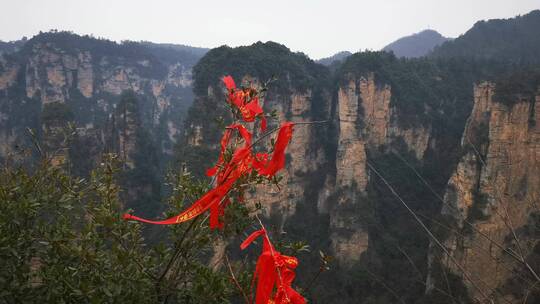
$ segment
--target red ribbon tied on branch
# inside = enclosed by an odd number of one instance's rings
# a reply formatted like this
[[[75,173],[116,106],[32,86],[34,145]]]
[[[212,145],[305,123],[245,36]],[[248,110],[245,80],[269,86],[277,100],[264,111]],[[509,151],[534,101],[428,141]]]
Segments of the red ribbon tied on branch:
[[[227,101],[238,108],[242,117],[245,122],[253,122],[257,116],[261,117],[261,129],[263,132],[266,130],[267,124],[266,119],[264,115],[263,110],[259,103],[258,93],[255,89],[251,88],[237,88],[233,78],[230,76],[226,76],[222,79],[228,91],[228,97]]]
[[[164,220],[149,220],[129,214],[122,215],[125,220],[133,220],[151,224],[163,225],[176,224],[188,221],[200,215],[210,209],[210,228],[223,228],[223,223],[219,220],[224,214],[224,209],[230,202],[228,195],[235,182],[243,176],[250,174],[255,170],[259,174],[271,178],[285,166],[285,151],[291,139],[294,123],[286,122],[280,126],[273,153],[270,161],[267,153],[252,154],[252,135],[247,128],[240,124],[233,124],[227,127],[220,142],[220,153],[216,164],[205,173],[209,176],[217,175],[215,187],[206,193],[180,214]],[[233,78],[227,75],[223,80],[229,92],[229,101],[238,106],[248,110],[244,120],[248,121],[256,116],[260,115],[264,118],[257,99],[253,99],[246,104],[244,97],[254,93],[249,93],[249,89],[236,89]],[[245,145],[237,148],[227,163],[225,159],[226,151],[234,131],[238,132]],[[243,101],[237,96],[243,96]],[[246,111],[241,109],[241,114]]]
[[[306,300],[296,291],[291,286],[295,276],[294,270],[298,264],[298,260],[294,257],[283,255],[276,250],[271,243],[265,229],[261,229],[253,233],[239,246],[243,250],[249,246],[252,242],[260,236],[263,236],[263,250],[257,261],[256,267],[253,280],[257,282],[255,304],[267,304],[271,303],[278,304],[305,304]]]

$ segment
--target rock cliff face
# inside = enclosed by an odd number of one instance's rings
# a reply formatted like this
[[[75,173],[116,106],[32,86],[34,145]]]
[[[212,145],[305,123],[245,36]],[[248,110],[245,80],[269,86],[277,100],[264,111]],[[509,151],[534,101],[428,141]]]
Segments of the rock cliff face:
[[[155,174],[172,154],[172,148],[182,134],[185,114],[193,99],[191,69],[199,57],[184,50],[177,50],[173,47],[129,42],[121,44],[62,32],[51,32],[38,35],[27,41],[19,50],[0,56],[0,158],[15,153],[19,147],[27,147],[29,138],[26,128],[35,129],[39,140],[43,141],[46,152],[54,154],[55,163],[69,165],[76,174],[85,175],[97,164],[103,152],[117,152],[128,170],[135,170],[139,149],[144,146],[145,153],[156,156],[157,160],[148,161],[154,168]],[[120,95],[128,91],[134,92],[132,98],[136,105],[131,104],[129,110],[117,108],[122,104]],[[147,143],[140,143],[143,137]]]
[[[425,152],[428,147],[430,136],[430,129],[422,126],[417,126],[413,128],[405,128],[399,125],[397,117],[399,115],[396,109],[390,105],[392,94],[391,86],[387,84],[376,84],[373,73],[369,73],[365,78],[363,77],[357,80],[351,80],[348,85],[339,89],[338,94],[338,105],[340,108],[338,115],[342,131],[339,133],[354,139],[364,138],[368,146],[374,150],[384,146],[391,146],[396,140],[400,139],[404,141],[408,149],[413,151],[418,159],[422,159]],[[349,130],[354,127],[355,131]]]
[[[540,98],[539,93],[531,100],[523,100],[519,99],[504,103],[494,101],[495,84],[484,83],[475,87],[475,104],[463,135],[462,143],[465,153],[449,181],[444,198],[443,213],[456,221],[458,232],[450,235],[445,244],[449,249],[453,258],[471,275],[471,281],[463,279],[474,298],[482,298],[479,288],[492,297],[497,298],[503,297],[513,303],[521,303],[528,281],[518,277],[522,275],[529,279],[531,275],[519,259],[527,260],[536,245],[536,235],[530,233],[530,228],[537,224],[535,217],[539,210],[537,203],[540,198],[540,119],[538,105]],[[442,260],[443,265],[459,276],[464,277],[461,269],[449,258]],[[518,284],[518,288],[511,288],[512,282]],[[517,259],[510,256],[515,255]]]
[[[427,148],[430,137],[430,129],[422,126],[411,128],[405,128],[400,126],[397,119],[398,111],[391,106],[392,90],[391,86],[387,84],[376,84],[373,73],[367,73],[365,77],[355,78],[350,79],[344,86],[340,86],[337,93],[337,104],[336,119],[339,131],[335,167],[335,184],[328,181],[320,199],[328,198],[332,192],[337,204],[330,209],[330,223],[332,246],[333,251],[339,261],[348,264],[359,260],[361,256],[368,248],[368,238],[367,223],[359,219],[362,213],[369,213],[369,208],[366,204],[367,186],[370,178],[367,164],[369,152],[376,154],[385,149],[391,149],[399,139],[405,143],[407,149],[413,151],[417,159],[421,160]]]
[[[82,37],[67,33],[45,33],[32,38],[17,52],[3,56],[0,60],[0,96],[2,104],[2,118],[0,129],[3,138],[2,145],[4,151],[10,150],[9,143],[20,141],[26,127],[36,127],[23,122],[23,115],[31,116],[28,120],[39,122],[41,109],[51,103],[64,103],[75,116],[74,121],[79,128],[104,130],[107,122],[113,114],[120,94],[128,89],[145,98],[142,102],[144,113],[144,124],[158,133],[159,147],[166,153],[172,153],[171,148],[182,130],[184,113],[191,102],[191,68],[195,60],[182,52],[164,60],[154,55],[152,48],[145,48],[134,43],[122,45],[86,37]],[[21,110],[32,103],[32,113]]]
[[[257,189],[254,196],[264,204],[269,210],[268,216],[279,218],[279,229],[283,230],[286,220],[296,213],[296,205],[306,200],[308,195],[306,192],[306,176],[321,174],[318,170],[325,165],[326,159],[323,148],[316,135],[316,131],[310,125],[296,125],[294,132],[295,135],[291,141],[288,148],[287,155],[288,160],[286,170],[283,175],[283,184],[286,186],[281,190],[274,187]],[[314,120],[313,114],[312,91],[309,90],[305,92],[295,92],[282,96],[278,95],[270,96],[265,103],[265,111],[269,112],[276,110],[278,114],[278,121],[307,122]],[[329,93],[325,91],[324,102],[328,107],[331,103],[329,99]],[[329,109],[325,109],[325,113],[329,114]],[[316,189],[311,189],[308,191],[316,191]],[[329,119],[328,115],[325,119]]]

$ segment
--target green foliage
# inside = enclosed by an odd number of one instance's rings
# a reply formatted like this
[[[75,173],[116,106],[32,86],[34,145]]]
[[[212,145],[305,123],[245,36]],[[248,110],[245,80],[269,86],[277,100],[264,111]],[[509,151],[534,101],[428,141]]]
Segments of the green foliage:
[[[395,299],[386,299],[390,288],[407,303],[416,303],[425,297],[425,281],[428,271],[428,251],[430,240],[418,223],[388,189],[378,177],[375,176],[369,180],[368,189],[368,194],[371,204],[369,208],[374,215],[373,220],[368,228],[370,244],[369,253],[363,260],[363,264],[379,281],[378,286],[368,293],[374,303],[395,302]],[[452,169],[452,163],[436,161],[441,156],[434,153],[428,153],[422,162],[418,161],[413,153],[397,145],[392,152],[380,153],[368,153],[368,159],[370,163],[388,182],[409,206],[420,218],[440,239],[444,240],[449,233],[448,229],[452,220],[434,216],[440,212],[441,203],[437,197],[441,197]],[[453,286],[452,292],[466,294],[464,287],[458,284]],[[419,179],[414,170],[430,183],[431,190]],[[443,290],[447,290],[444,281],[435,281],[436,287],[444,286]],[[442,295],[445,300],[440,303],[452,302],[448,295]],[[382,281],[387,288],[381,286]]]
[[[179,63],[188,67],[193,66],[204,53],[205,49],[193,48],[186,46],[153,44],[146,42],[124,41],[120,44],[113,41],[88,35],[78,35],[68,31],[62,31],[52,30],[48,32],[42,32],[23,43],[16,42],[16,47],[17,51],[10,52],[10,58],[18,60],[22,63],[27,57],[33,53],[36,45],[43,47],[55,49],[77,57],[79,52],[89,52],[94,64],[98,66],[104,63],[111,66],[125,65],[130,66],[137,71],[139,75],[155,79],[164,78],[168,72],[168,65]],[[0,55],[3,47],[0,41]],[[93,72],[100,73],[99,69]],[[147,64],[139,64],[142,62],[147,62]],[[99,80],[99,76],[95,79]]]
[[[159,202],[161,193],[160,186],[160,163],[158,157],[159,150],[156,149],[157,145],[149,130],[144,127],[142,115],[140,108],[139,100],[133,91],[124,91],[116,108],[116,126],[117,136],[122,138],[123,146],[118,147],[118,153],[126,153],[129,155],[123,155],[126,160],[131,160],[132,164],[125,167],[120,176],[120,182],[127,192],[121,194],[128,203],[128,207],[133,208],[145,216],[157,216],[160,210],[160,206]]]
[[[28,98],[26,95],[26,77],[24,72],[18,72],[15,83],[4,91],[0,96],[0,112],[4,114],[7,119],[0,123],[0,128],[7,134],[13,134],[17,139],[17,144],[21,145],[26,142],[26,137],[21,135],[26,134],[26,128],[37,130],[41,129],[40,121],[40,117],[42,110],[42,105],[38,97]],[[39,91],[35,94],[39,96]]]
[[[209,50],[205,48],[200,48],[187,46],[183,45],[167,44],[161,44],[149,42],[142,41],[140,42],[124,42],[124,44],[128,44],[127,43],[135,45],[139,44],[142,46],[146,47],[148,52],[149,52],[161,61],[165,62],[169,64],[174,64],[180,62],[184,65],[190,67],[195,65],[198,61]]]
[[[224,46],[210,50],[195,66],[193,72],[195,81],[194,92],[198,95],[204,95],[209,86],[217,87],[223,75],[231,75],[235,79],[240,79],[247,75],[254,77],[262,81],[275,77],[277,80],[272,84],[272,88],[279,92],[286,94],[292,88],[302,91],[315,87],[320,84],[321,79],[328,77],[326,68],[315,63],[302,53],[293,53],[286,47],[274,42],[258,42],[250,46],[232,48]]]
[[[54,103],[45,104],[41,116],[41,120],[45,125],[54,124],[59,124],[66,123],[69,121],[73,120],[73,113],[69,107],[69,106],[64,103],[58,102],[52,102]]]
[[[209,250],[217,237],[199,220],[190,225],[179,225],[167,230],[172,242],[160,242],[148,247],[142,236],[141,225],[124,221],[121,217],[122,204],[119,200],[120,187],[115,182],[118,172],[117,156],[106,155],[100,167],[93,172],[89,180],[73,178],[60,168],[51,166],[46,159],[31,170],[14,164],[3,167],[0,173],[0,255],[2,262],[0,269],[0,302],[12,303],[54,302],[58,303],[79,302],[102,303],[108,302],[151,303],[168,299],[180,303],[226,303],[238,293],[229,281],[227,272],[212,270],[207,263]],[[183,173],[171,178],[171,213],[176,212],[189,200],[199,196],[206,188],[193,182],[189,174]],[[165,276],[161,276],[173,255],[178,257]],[[249,278],[248,274],[238,273],[248,285]]]
[[[144,250],[138,227],[122,221],[119,215],[118,189],[113,182],[114,170],[108,161],[95,173],[90,181],[71,178],[58,168],[52,167],[45,161],[32,171],[19,167],[4,167],[0,175],[0,207],[1,211],[0,232],[1,236],[0,248],[3,264],[0,275],[1,293],[0,298],[7,302],[70,302],[75,301],[106,302],[125,301],[141,303],[151,301],[153,284],[144,271],[153,271],[151,266],[156,260]],[[146,269],[139,268],[133,259],[147,265]]]
[[[66,53],[77,56],[79,52],[83,52],[87,51],[91,54],[93,62],[97,65],[101,64],[103,60],[111,65],[129,64],[134,66],[142,77],[161,78],[167,75],[167,67],[149,52],[147,48],[137,43],[129,42],[118,44],[112,41],[104,39],[98,39],[87,35],[81,36],[65,31],[58,31],[52,30],[48,32],[42,32],[28,40],[18,53],[12,54],[16,56],[22,61],[34,51],[34,46],[40,45],[55,49],[59,49]],[[139,61],[147,61],[150,63],[146,66],[134,64]]]
[[[461,36],[451,41],[446,42],[432,52],[432,57],[490,59],[517,63],[530,64],[536,64],[540,62],[538,54],[540,53],[540,36],[537,31],[540,27],[540,10],[535,10],[525,15],[510,19],[497,19],[477,22],[471,29]]]
[[[406,58],[421,57],[427,55],[435,47],[450,39],[443,36],[436,31],[428,29],[418,33],[408,36],[399,39],[391,43],[381,50],[394,53],[398,57],[408,57]]]
[[[448,126],[452,128],[456,133],[460,133],[464,120],[471,108],[473,82],[483,73],[474,70],[468,62],[459,62],[455,60],[433,60],[425,58],[415,59],[398,59],[392,53],[368,51],[354,54],[347,58],[337,71],[336,76],[339,86],[347,85],[350,80],[358,81],[362,77],[367,78],[372,72],[376,83],[381,88],[385,85],[389,85],[392,93],[391,103],[398,111],[397,120],[402,127],[408,128],[421,125],[426,126],[431,125],[437,128],[442,125],[441,129]]]
[[[229,192],[230,203],[224,213],[225,227],[220,231],[211,231],[206,222],[209,217],[199,216],[188,223],[145,231],[141,230],[142,225],[126,222],[120,215],[123,208],[135,207],[141,214],[158,201],[160,184],[156,177],[156,162],[151,135],[143,126],[138,99],[133,92],[128,91],[122,95],[115,112],[114,129],[121,138],[120,145],[134,145],[128,156],[121,148],[122,158],[107,153],[97,169],[90,174],[89,180],[71,176],[51,157],[46,156],[36,169],[9,165],[0,174],[0,221],[0,234],[8,236],[0,240],[0,254],[7,263],[6,271],[0,272],[0,299],[9,302],[84,302],[101,303],[105,302],[224,303],[240,298],[251,289],[252,260],[230,263],[227,256],[214,261],[217,240],[225,243],[241,234],[253,225],[251,214],[259,210],[242,203],[250,185],[266,183],[277,186],[281,179],[277,177],[269,180],[255,172],[240,177]],[[209,190],[211,184],[196,181],[190,173],[183,169],[176,173],[170,172],[164,193],[169,193],[169,207],[164,216],[169,217],[185,209]],[[286,253],[306,252],[310,248],[299,240],[291,243],[278,242],[276,247]],[[63,121],[66,115],[60,115],[66,104],[51,104],[48,121]],[[147,244],[142,235],[161,235]],[[140,199],[140,204],[125,204],[133,195]],[[227,162],[233,154],[229,150],[224,157]],[[119,160],[128,160],[124,165]]]
[[[10,41],[8,42],[0,41],[0,55],[4,54],[8,54],[16,51],[19,49],[26,43],[27,39],[28,38],[24,37],[20,40]]]
[[[302,53],[294,53],[284,46],[273,42],[262,43],[258,42],[250,46],[232,48],[225,46],[210,50],[197,64],[193,69],[195,101],[193,105],[189,110],[185,124],[186,134],[177,146],[175,152],[177,161],[188,164],[196,176],[202,177],[208,163],[214,161],[217,154],[215,148],[221,136],[220,132],[222,125],[230,123],[233,119],[230,109],[224,101],[224,92],[221,80],[224,75],[231,75],[236,81],[238,86],[242,85],[241,81],[245,76],[249,76],[262,83],[270,81],[271,85],[264,92],[266,99],[276,101],[288,109],[289,94],[311,91],[312,112],[305,114],[314,120],[321,120],[328,119],[328,109],[332,106],[328,104],[331,86],[331,78],[327,68],[314,62]],[[326,130],[321,128],[315,132],[322,138]],[[197,145],[186,141],[197,139]],[[269,113],[273,110],[265,105],[265,110]],[[291,113],[285,112],[286,117],[290,117]]]
[[[504,104],[510,107],[517,102],[528,102],[534,105],[536,96],[540,94],[540,67],[530,67],[528,68],[523,68],[501,76],[495,80],[495,93],[493,97],[494,101]]]
[[[335,54],[329,57],[323,58],[320,59],[316,61],[318,63],[329,67],[331,69],[329,70],[334,70],[335,67],[339,66],[342,61],[343,61],[352,54],[351,52],[347,51],[343,51]]]

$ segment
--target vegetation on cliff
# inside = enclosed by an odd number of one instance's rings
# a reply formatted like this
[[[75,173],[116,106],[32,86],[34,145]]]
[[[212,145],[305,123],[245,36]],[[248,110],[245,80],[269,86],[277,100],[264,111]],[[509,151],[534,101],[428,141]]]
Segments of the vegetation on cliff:
[[[454,60],[433,60],[425,58],[415,59],[398,59],[392,53],[368,51],[351,55],[338,69],[335,76],[340,86],[346,85],[349,81],[367,77],[372,73],[378,86],[389,85],[392,93],[391,104],[398,112],[396,116],[400,125],[405,128],[410,128],[416,126],[441,126],[441,129],[448,128],[454,129],[456,133],[462,133],[459,126],[463,126],[464,119],[472,106],[472,90],[474,82],[482,72],[477,70],[475,65],[470,62]]]
[[[479,21],[469,30],[461,36],[451,41],[446,42],[436,48],[430,56],[437,57],[443,57],[485,59],[516,63],[525,64],[536,64],[540,63],[540,59],[538,55],[540,52],[540,37],[538,34],[538,28],[540,28],[540,10],[535,10],[527,14],[509,19],[496,19],[485,21]]]
[[[196,95],[204,95],[209,87],[218,87],[219,79],[215,75],[230,75],[237,79],[241,79],[246,76],[250,76],[261,81],[276,78],[272,85],[272,89],[281,93],[286,93],[293,89],[301,92],[321,85],[321,81],[328,77],[327,69],[317,64],[301,53],[292,53],[286,46],[273,42],[258,42],[250,46],[231,48],[227,46],[223,46],[210,50],[198,63],[193,70],[195,82],[194,89]]]
[[[122,220],[120,211],[124,209],[119,198],[121,190],[116,181],[119,177],[118,158],[113,155],[105,155],[101,163],[88,180],[70,176],[64,169],[50,165],[50,159],[46,158],[30,170],[10,161],[0,172],[0,252],[3,261],[0,270],[0,300],[7,303],[62,302],[116,302],[147,303],[161,302],[166,298],[173,298],[178,302],[203,303],[224,303],[238,293],[230,282],[228,270],[214,271],[209,267],[204,253],[210,249],[217,236],[209,231],[207,227],[196,224],[192,227],[180,226],[162,232],[166,237],[157,245],[148,246],[143,237],[142,227]],[[170,177],[171,186],[170,209],[176,210],[202,193],[206,186],[192,181],[188,173],[182,172]],[[174,275],[159,277],[173,254],[180,254],[181,260],[173,266]],[[249,276],[238,273],[239,280],[248,285]],[[180,249],[175,251],[173,245]]]
[[[232,48],[225,46],[210,50],[197,64],[193,69],[195,100],[194,104],[189,110],[185,124],[186,134],[178,146],[176,154],[178,160],[190,164],[196,176],[203,176],[199,166],[208,162],[208,156],[214,153],[216,146],[208,143],[216,143],[219,139],[219,128],[222,124],[231,122],[232,118],[227,108],[220,102],[219,97],[223,88],[219,80],[224,75],[230,75],[239,81],[247,77],[246,80],[261,85],[268,81],[272,83],[264,93],[268,100],[275,100],[285,109],[289,107],[288,100],[292,94],[311,92],[310,100],[313,105],[313,112],[306,114],[312,116],[316,120],[321,119],[329,105],[325,97],[329,93],[330,75],[327,68],[317,64],[301,53],[294,53],[284,46],[273,42],[262,43],[258,42],[250,46]],[[290,117],[290,113],[286,109],[285,117]],[[266,105],[262,105],[266,110],[273,111]]]

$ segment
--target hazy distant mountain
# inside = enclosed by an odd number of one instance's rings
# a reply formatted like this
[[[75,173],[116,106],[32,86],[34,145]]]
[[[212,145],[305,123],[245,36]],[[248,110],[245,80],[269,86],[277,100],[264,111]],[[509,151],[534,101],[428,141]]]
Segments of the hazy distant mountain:
[[[316,60],[317,63],[322,64],[326,66],[330,66],[333,63],[337,61],[342,61],[351,55],[352,55],[352,53],[348,51],[343,51],[338,53],[337,53],[332,56]]]
[[[469,30],[464,34],[452,41],[444,43],[433,50],[432,56],[439,57],[465,57],[477,59],[484,59],[525,63],[540,63],[540,10],[535,10],[525,15],[507,19],[494,19],[486,21],[479,21]]]
[[[20,40],[6,42],[2,41],[0,41],[0,54],[5,53],[10,53],[18,50],[19,49],[26,43],[27,39],[28,38],[24,37]]]
[[[145,41],[141,41],[140,44],[147,46],[151,48],[167,49],[177,51],[190,53],[191,54],[196,56],[194,57],[200,58],[206,54],[210,49],[206,48],[188,46],[188,45],[179,44],[163,43],[156,43]]]
[[[391,51],[398,57],[404,57],[411,58],[425,56],[430,52],[437,46],[451,39],[446,37],[445,37],[436,31],[432,30],[426,30],[409,36],[403,37],[391,43],[382,49],[385,51]]]

